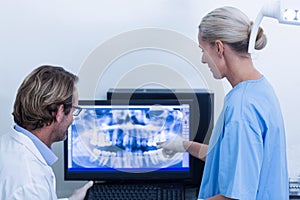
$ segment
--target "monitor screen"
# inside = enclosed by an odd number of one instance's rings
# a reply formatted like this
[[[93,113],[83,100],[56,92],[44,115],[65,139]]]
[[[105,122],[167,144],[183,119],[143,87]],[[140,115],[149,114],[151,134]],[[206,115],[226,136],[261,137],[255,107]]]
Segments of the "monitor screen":
[[[189,181],[193,179],[193,164],[187,152],[182,153],[166,154],[163,149],[157,147],[158,143],[180,137],[186,140],[190,140],[192,136],[193,108],[193,100],[189,99],[173,100],[129,100],[122,99],[112,101],[108,100],[86,101],[79,101],[79,105],[82,109],[80,115],[74,118],[74,120],[68,131],[65,143],[65,180],[87,180],[110,181],[160,181],[174,179],[179,179],[183,181]]]

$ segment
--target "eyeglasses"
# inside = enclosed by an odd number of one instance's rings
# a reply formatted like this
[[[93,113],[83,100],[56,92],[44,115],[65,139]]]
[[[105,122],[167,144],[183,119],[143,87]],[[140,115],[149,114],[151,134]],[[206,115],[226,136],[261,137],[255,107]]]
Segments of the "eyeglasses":
[[[73,116],[78,116],[82,110],[82,108],[77,106],[72,106],[73,108]]]

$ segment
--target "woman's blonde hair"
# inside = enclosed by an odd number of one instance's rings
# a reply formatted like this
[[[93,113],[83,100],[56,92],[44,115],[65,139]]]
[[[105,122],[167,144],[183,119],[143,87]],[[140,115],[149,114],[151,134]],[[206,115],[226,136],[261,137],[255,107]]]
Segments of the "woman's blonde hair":
[[[51,123],[55,120],[55,115],[60,105],[64,105],[64,112],[66,115],[69,114],[73,104],[73,92],[76,84],[78,80],[77,76],[65,70],[61,67],[44,65],[37,68],[30,73],[24,80],[18,90],[15,101],[14,106],[13,115],[15,123],[24,128],[28,130],[34,130],[42,127]]]
[[[214,10],[207,14],[202,20],[199,26],[199,32],[201,35],[201,39],[213,45],[217,39],[228,44],[237,52],[244,53],[248,51],[248,47],[250,35],[253,23],[249,19],[246,15],[237,8],[225,6]],[[259,50],[264,48],[267,44],[267,40],[262,28],[260,27],[256,38],[255,49]]]

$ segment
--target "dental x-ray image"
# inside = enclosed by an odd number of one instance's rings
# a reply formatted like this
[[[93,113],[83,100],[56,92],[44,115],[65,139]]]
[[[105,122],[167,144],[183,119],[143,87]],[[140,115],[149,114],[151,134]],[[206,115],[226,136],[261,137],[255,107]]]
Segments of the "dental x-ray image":
[[[175,170],[188,170],[189,166],[189,157],[188,153],[177,153],[173,155],[168,155],[161,149],[157,148],[157,143],[166,141],[178,136],[188,140],[189,138],[190,109],[189,104],[181,104],[179,105],[86,105],[82,105],[83,110],[79,116],[74,118],[74,122],[70,127],[68,133],[68,145],[69,157],[68,168],[92,170],[116,170],[137,173],[162,169]]]

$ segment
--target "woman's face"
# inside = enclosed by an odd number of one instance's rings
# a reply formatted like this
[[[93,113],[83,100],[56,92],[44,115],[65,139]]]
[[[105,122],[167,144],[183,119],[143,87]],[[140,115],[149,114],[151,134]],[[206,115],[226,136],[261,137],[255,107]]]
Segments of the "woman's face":
[[[207,64],[215,79],[222,79],[224,76],[224,69],[222,72],[221,62],[220,58],[218,55],[218,48],[216,45],[212,45],[207,42],[202,40],[201,34],[199,32],[198,37],[199,46],[201,49],[203,54],[202,55],[201,63]]]

